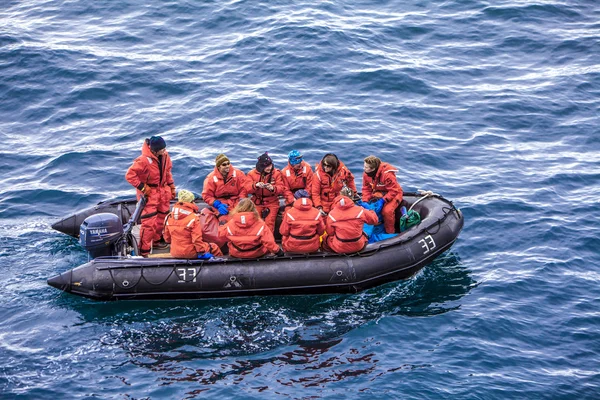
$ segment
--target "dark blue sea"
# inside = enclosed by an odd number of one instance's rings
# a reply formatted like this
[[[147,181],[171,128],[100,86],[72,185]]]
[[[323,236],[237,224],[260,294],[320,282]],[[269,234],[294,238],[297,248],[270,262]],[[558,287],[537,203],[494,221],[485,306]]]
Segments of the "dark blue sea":
[[[96,0],[2,0],[0,12],[0,399],[198,399],[202,398],[285,399],[599,399],[600,393],[600,4],[597,0],[302,1]],[[281,169],[290,150],[299,149],[313,166],[327,151],[336,153],[361,181],[363,158],[373,154],[399,168],[398,178],[405,191],[430,190],[452,200],[465,216],[465,227],[454,247],[409,280],[387,284],[355,295],[259,297],[228,300],[96,302],[56,291],[45,281],[88,260],[77,240],[50,229],[58,219],[101,201],[135,193],[123,177],[146,137],[160,134],[167,140],[177,187],[199,192],[217,154],[225,152],[237,167],[249,172],[262,152],[268,151]]]

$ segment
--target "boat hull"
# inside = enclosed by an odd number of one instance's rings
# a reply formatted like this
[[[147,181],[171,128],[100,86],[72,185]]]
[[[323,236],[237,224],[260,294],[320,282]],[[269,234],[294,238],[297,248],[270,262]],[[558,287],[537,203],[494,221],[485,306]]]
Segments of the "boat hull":
[[[225,257],[208,261],[200,260],[102,257],[49,279],[50,285],[66,292],[98,300],[155,299],[186,299],[248,296],[338,293],[355,293],[381,284],[411,277],[452,245],[463,227],[463,214],[448,201],[438,196],[433,196],[418,202],[414,208],[424,216],[420,224],[393,238],[368,245],[362,252],[349,255],[322,253],[307,255],[290,255],[247,260]]]

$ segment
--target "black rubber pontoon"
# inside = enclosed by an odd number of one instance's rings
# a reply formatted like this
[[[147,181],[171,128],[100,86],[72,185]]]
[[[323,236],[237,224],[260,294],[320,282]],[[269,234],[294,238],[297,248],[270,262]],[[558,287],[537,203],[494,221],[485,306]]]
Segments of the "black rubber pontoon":
[[[98,300],[211,298],[244,296],[337,293],[353,293],[388,282],[409,278],[452,246],[463,226],[463,214],[450,202],[440,196],[405,193],[403,203],[408,207],[414,204],[414,208],[421,216],[421,222],[393,238],[367,245],[362,252],[349,255],[322,253],[307,255],[290,255],[247,260],[225,257],[209,260],[189,260],[166,258],[116,257],[99,257],[83,265],[49,279],[48,284],[66,292]],[[112,212],[122,218],[124,223],[129,220],[136,205],[135,200],[102,203],[56,223],[52,227],[75,237],[79,230],[79,226],[86,217],[101,212]]]

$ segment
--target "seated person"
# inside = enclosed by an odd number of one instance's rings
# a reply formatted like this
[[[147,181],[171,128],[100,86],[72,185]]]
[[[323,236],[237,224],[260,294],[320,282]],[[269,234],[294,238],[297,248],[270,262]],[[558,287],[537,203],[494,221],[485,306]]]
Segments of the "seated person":
[[[248,194],[252,195],[252,199],[260,216],[266,223],[271,232],[275,232],[276,219],[279,209],[279,195],[284,195],[287,189],[284,185],[282,175],[280,171],[274,167],[271,157],[266,152],[259,157],[255,168],[247,174],[245,187]]]
[[[238,204],[231,214],[229,221],[224,225],[219,228],[220,235],[226,237],[230,255],[239,258],[258,258],[268,254],[283,255],[283,252],[276,243],[273,234],[264,221],[260,218],[255,205],[250,199],[244,198]]]
[[[180,190],[178,194],[178,201],[173,207],[172,211],[168,215],[166,219],[163,235],[167,243],[171,243],[170,254],[175,258],[184,258],[188,259],[205,258],[210,258],[213,256],[221,256],[222,252],[216,244],[204,242],[202,238],[203,233],[202,228],[198,214],[198,208],[194,203],[194,194],[186,190]]]
[[[235,207],[241,198],[248,197],[244,186],[246,178],[244,172],[232,166],[230,161],[225,154],[219,154],[215,160],[215,168],[205,179],[202,192],[202,197],[205,203],[213,207],[218,213],[220,223],[227,222],[229,211]]]
[[[287,209],[283,216],[282,222],[280,228],[280,232],[282,236],[282,247],[286,252],[299,253],[310,253],[318,251],[320,244],[320,236],[325,232],[325,225],[319,210],[313,207],[313,203],[310,199],[310,194],[305,190],[299,190],[294,193],[295,200],[292,207]]]
[[[337,253],[354,253],[362,250],[366,245],[368,241],[366,236],[363,232],[363,226],[365,223],[374,225],[379,221],[376,212],[356,205],[348,196],[341,195],[335,198],[331,209],[326,219],[326,229],[327,235],[323,243],[323,249]]]
[[[328,153],[323,158],[316,166],[312,182],[311,193],[313,202],[316,208],[328,213],[332,207],[333,202],[336,197],[340,195],[341,190],[346,186],[350,188],[353,192],[356,192],[356,188],[353,174],[350,171],[336,155],[332,153]]]
[[[298,150],[291,150],[288,155],[288,165],[282,169],[283,182],[287,189],[284,194],[286,206],[287,208],[295,201],[294,194],[299,190],[303,189],[310,193],[312,189],[313,172],[311,166],[305,161],[303,161],[303,157]]]
[[[363,176],[362,199],[365,202],[370,202],[376,199],[382,207],[381,212],[386,233],[391,234],[395,233],[395,211],[402,201],[403,197],[403,191],[397,180],[396,175],[397,169],[387,163],[382,162],[378,157],[373,156],[369,156],[364,159],[364,171]]]

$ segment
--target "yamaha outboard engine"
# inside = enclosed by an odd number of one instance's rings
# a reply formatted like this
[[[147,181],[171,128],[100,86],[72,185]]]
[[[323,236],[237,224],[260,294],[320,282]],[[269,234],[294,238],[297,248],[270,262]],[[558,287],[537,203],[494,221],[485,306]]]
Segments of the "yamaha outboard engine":
[[[123,233],[123,226],[121,220],[117,215],[110,213],[99,213],[86,218],[80,227],[80,244],[88,251],[91,258],[95,258],[103,256],[113,256],[118,254],[117,248],[117,244]]]

